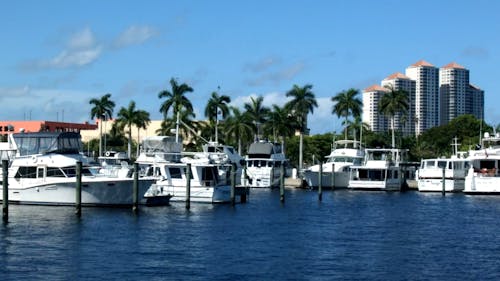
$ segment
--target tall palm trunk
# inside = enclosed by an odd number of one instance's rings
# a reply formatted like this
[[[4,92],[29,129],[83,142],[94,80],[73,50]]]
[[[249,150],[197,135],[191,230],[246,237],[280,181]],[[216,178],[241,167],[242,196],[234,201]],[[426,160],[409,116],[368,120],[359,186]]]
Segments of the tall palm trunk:
[[[394,130],[395,124],[395,116],[392,116],[391,120],[392,136],[392,148],[395,148],[395,134]]]
[[[347,133],[348,129],[348,125],[347,121],[348,123],[347,114],[345,117],[345,140],[349,139],[348,138]]]
[[[99,157],[102,156],[102,120],[99,120],[100,133],[99,140],[99,155],[98,155]]]
[[[131,146],[132,135],[131,130],[131,125],[129,125],[128,140],[128,157],[130,160],[131,156],[131,149],[132,151]]]

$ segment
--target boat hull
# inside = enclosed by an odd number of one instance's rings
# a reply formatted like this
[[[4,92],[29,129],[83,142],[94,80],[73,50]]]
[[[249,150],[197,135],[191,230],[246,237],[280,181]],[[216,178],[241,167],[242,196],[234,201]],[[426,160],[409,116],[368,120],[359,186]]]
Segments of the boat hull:
[[[343,189],[348,188],[349,178],[349,172],[334,172],[333,176],[331,171],[329,172],[322,172],[322,188]],[[304,178],[309,187],[314,188],[319,188],[319,172],[307,170],[304,173]],[[332,176],[334,179],[334,185],[332,185]]]
[[[76,201],[76,183],[74,179],[69,179],[65,178],[57,182],[42,182],[30,181],[23,184],[15,184],[15,179],[11,179],[9,183],[9,202],[15,204],[40,205],[75,205]],[[121,207],[131,206],[133,203],[133,179],[119,179],[121,178],[103,180],[102,178],[96,178],[94,179],[82,180],[81,191],[81,202],[82,206],[98,206]],[[154,180],[145,180],[138,180],[139,204],[145,204],[146,200],[143,196]]]
[[[190,187],[190,202],[205,203],[227,203],[231,202],[231,187],[228,185],[220,185],[215,187],[209,186],[194,186]],[[147,191],[146,196],[148,198],[152,198],[156,196],[164,196],[169,195],[171,196],[170,201],[173,202],[185,202],[187,197],[187,191],[186,186],[181,186],[163,185],[158,183],[151,186],[151,188]]]
[[[421,192],[442,192],[443,188],[443,179],[419,179],[417,185],[418,183],[418,190]],[[463,192],[465,184],[465,179],[445,179],[445,192]]]
[[[496,195],[500,194],[500,177],[492,176],[485,176],[474,173],[476,175],[469,176],[466,178],[465,185],[463,192],[467,194],[473,195],[478,194],[476,195],[487,194]]]

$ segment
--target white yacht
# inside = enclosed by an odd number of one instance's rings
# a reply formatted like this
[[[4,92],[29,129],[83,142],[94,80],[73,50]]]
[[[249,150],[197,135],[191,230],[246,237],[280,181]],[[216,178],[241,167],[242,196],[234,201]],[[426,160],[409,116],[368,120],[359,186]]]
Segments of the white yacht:
[[[320,165],[322,166],[322,187],[328,187],[334,189],[347,188],[349,181],[349,167],[352,165],[360,166],[363,162],[365,153],[360,141],[351,140],[337,140],[339,141],[334,141],[331,152],[327,157],[327,162],[312,166],[304,170],[303,175],[305,180],[309,187],[316,188],[319,186],[319,175]],[[332,175],[332,169],[334,169],[334,173]],[[331,184],[333,180],[335,184]]]
[[[155,176],[159,178],[149,189],[146,193],[145,197],[153,199],[164,196],[171,196],[170,200],[175,202],[186,201],[187,197],[187,171],[188,163],[191,164],[190,175],[190,202],[211,203],[226,203],[230,202],[231,185],[224,180],[220,180],[219,171],[222,165],[212,163],[206,158],[200,158],[184,157],[178,162],[167,161],[162,163],[157,163],[148,167],[146,171],[146,176]]]
[[[283,152],[281,144],[265,141],[258,141],[251,144],[249,148],[245,159],[246,167],[246,172],[243,176],[247,185],[250,187],[275,187],[279,186],[281,167],[284,166],[285,175],[288,162]]]
[[[405,159],[408,150],[398,149],[391,149],[378,148],[374,149],[365,149],[365,159],[363,165],[354,165],[350,167],[350,176],[348,186],[351,189],[375,190],[400,191],[405,182],[404,173],[405,171],[401,164]]]
[[[150,187],[145,196],[151,201],[161,200],[162,196],[171,196],[170,201],[177,202],[186,200],[187,176],[187,163],[191,164],[190,195],[190,202],[213,203],[223,203],[230,202],[230,196],[231,184],[228,171],[229,171],[231,163],[239,161],[231,147],[213,143],[209,143],[203,146],[203,151],[190,153],[186,152],[182,152],[182,142],[176,142],[177,137],[167,136],[157,136],[144,139],[141,151],[137,161],[141,166],[143,176],[156,178],[155,183]]]
[[[14,134],[9,136],[10,149],[16,150],[16,156],[10,159],[10,165],[8,171],[8,186],[9,202],[23,204],[62,205],[74,205],[76,196],[76,161],[82,161],[82,191],[81,202],[83,206],[128,206],[133,204],[133,178],[102,176],[94,176],[89,170],[87,157],[80,153],[82,146],[79,134],[71,132],[49,133],[44,132],[40,133],[24,133]],[[140,179],[138,183],[140,203],[146,203],[146,199],[142,197],[153,182],[153,179]]]
[[[469,151],[469,155],[468,159],[470,160],[471,166],[465,179],[465,186],[463,192],[467,194],[500,194],[500,175],[498,170],[500,167],[500,134],[498,133],[491,137],[488,133],[485,133],[481,146],[474,150]]]
[[[465,184],[465,178],[470,167],[469,160],[462,155],[455,155],[449,158],[422,159],[421,164],[417,172],[417,178],[418,190],[422,192],[442,192],[443,188],[443,176],[444,178],[444,184],[445,192],[459,192],[463,191]]]
[[[132,168],[129,164],[130,160],[125,152],[110,151],[106,151],[103,156],[98,157],[98,165],[90,167],[91,171],[97,176],[102,176],[125,177],[132,177]]]

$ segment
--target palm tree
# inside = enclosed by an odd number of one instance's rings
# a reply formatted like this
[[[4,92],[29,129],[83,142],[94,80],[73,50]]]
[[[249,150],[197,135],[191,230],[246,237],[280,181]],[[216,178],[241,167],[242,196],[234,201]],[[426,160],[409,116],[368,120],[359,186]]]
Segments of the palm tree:
[[[229,113],[229,109],[228,105],[231,101],[231,97],[224,95],[219,96],[217,92],[213,91],[211,97],[208,102],[205,108],[205,115],[209,120],[211,124],[215,123],[215,142],[218,142],[218,127],[217,129],[218,121],[218,112],[220,109],[223,119],[225,119]]]
[[[230,107],[231,112],[232,110],[232,115],[229,116],[224,124],[224,129],[226,133],[226,136],[232,136],[236,138],[238,145],[238,153],[242,154],[242,139],[249,138],[254,131],[253,122],[251,116],[247,112],[243,113],[236,107]]]
[[[266,121],[266,117],[270,110],[269,108],[263,105],[263,96],[256,97],[258,98],[251,97],[251,101],[250,103],[246,103],[245,102],[244,107],[247,113],[250,117],[253,122],[254,122],[256,130],[256,134],[255,139],[260,138],[260,130],[261,124],[262,124]]]
[[[296,128],[298,124],[294,124],[295,120],[284,107],[280,107],[274,103],[271,110],[268,115],[268,119],[264,127],[264,133],[267,135],[272,135],[273,139],[277,140],[278,135],[281,139],[283,142],[284,137],[293,135],[295,126]]]
[[[185,125],[182,127],[177,127],[177,116],[170,117],[172,118],[167,118],[162,121],[160,129],[156,130],[157,135],[169,135],[172,129],[179,130],[179,135],[187,138],[189,136],[195,134],[191,131],[187,127],[191,128],[196,126],[192,119],[196,115],[192,112],[189,112],[184,109],[180,109],[182,110],[178,112],[180,124],[181,123]]]
[[[298,85],[294,85],[293,88],[286,93],[286,97],[293,97],[285,106],[288,110],[293,115],[297,118],[299,126],[299,173],[303,172],[302,171],[303,153],[303,134],[307,127],[307,116],[309,112],[313,113],[314,107],[318,107],[316,99],[314,94],[312,91],[312,84],[307,84],[303,87],[299,87]]]
[[[339,93],[335,96],[331,98],[331,101],[335,103],[333,107],[332,113],[337,115],[339,119],[342,115],[345,119],[344,123],[345,125],[345,139],[347,139],[347,131],[348,117],[352,114],[355,118],[360,116],[362,111],[362,104],[361,99],[357,97],[359,93],[358,89],[350,88]]]
[[[405,91],[400,89],[396,89],[390,84],[385,86],[388,90],[381,98],[379,104],[379,112],[385,115],[391,119],[392,139],[392,147],[395,148],[395,120],[396,116],[400,116],[406,114],[409,108],[408,93]]]
[[[370,128],[369,124],[362,122],[362,120],[361,116],[357,116],[352,120],[346,120],[347,122],[347,124],[344,123],[345,127],[346,125],[346,130],[353,130],[354,138],[356,139],[358,129],[360,132],[360,142],[362,142],[363,131],[367,131],[371,129]]]
[[[140,139],[139,135],[140,133],[140,129],[146,129],[151,121],[149,112],[142,110],[137,110],[136,113],[136,119],[134,124],[137,128],[137,150],[136,155],[139,156],[139,147]]]
[[[108,120],[112,118],[113,111],[116,104],[111,100],[110,101],[111,94],[107,93],[99,99],[93,97],[88,103],[95,106],[91,108],[90,117],[91,119],[98,118],[99,120]],[[102,156],[102,121],[101,121],[99,125],[100,129],[99,144],[99,156]]]
[[[128,127],[128,157],[131,158],[132,130],[132,125],[141,126],[148,126],[143,124],[149,123],[149,113],[142,110],[136,110],[136,103],[132,100],[127,108],[122,107],[118,113],[118,118],[115,120],[119,127]]]
[[[189,92],[193,92],[193,89],[185,83],[179,85],[175,78],[171,78],[170,82],[171,86],[171,91],[165,90],[161,91],[158,95],[159,99],[167,98],[162,104],[160,108],[160,113],[163,113],[165,119],[167,119],[167,116],[170,109],[172,109],[174,118],[183,108],[189,112],[193,112],[193,108],[192,104],[189,99],[184,95]]]

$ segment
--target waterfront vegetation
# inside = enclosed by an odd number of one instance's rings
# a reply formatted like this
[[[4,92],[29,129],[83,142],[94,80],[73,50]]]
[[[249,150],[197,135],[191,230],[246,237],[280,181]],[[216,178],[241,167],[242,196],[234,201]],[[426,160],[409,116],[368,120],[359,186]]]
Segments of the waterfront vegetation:
[[[171,130],[176,128],[177,114],[182,124],[178,130],[184,140],[193,140],[184,147],[189,151],[200,151],[203,139],[214,140],[216,134],[219,142],[236,147],[240,154],[244,155],[248,146],[256,139],[267,139],[284,143],[286,155],[294,167],[299,167],[300,141],[303,141],[303,162],[305,166],[321,161],[330,153],[332,141],[346,138],[362,140],[366,147],[395,147],[409,149],[412,162],[424,158],[451,156],[453,149],[451,142],[456,137],[459,144],[458,150],[466,151],[478,145],[481,132],[493,132],[493,127],[471,115],[463,115],[456,118],[446,125],[432,128],[418,136],[412,135],[406,136],[394,128],[394,118],[399,115],[401,123],[408,119],[408,96],[406,92],[389,88],[381,103],[379,111],[391,120],[391,131],[380,133],[371,131],[368,125],[361,122],[362,105],[357,88],[341,91],[332,97],[332,113],[343,119],[344,129],[340,132],[311,135],[307,134],[307,117],[318,105],[310,83],[304,86],[294,85],[285,95],[291,99],[282,107],[275,104],[268,106],[264,104],[262,96],[253,97],[242,109],[230,105],[231,97],[220,94],[220,88],[213,92],[206,105],[204,113],[207,120],[195,121],[196,116],[187,94],[194,91],[192,87],[173,78],[170,81],[170,89],[159,91],[158,98],[163,100],[158,110],[164,115],[161,127],[156,133],[160,135],[171,135]],[[137,151],[137,140],[133,140],[131,134],[132,125],[138,128],[146,128],[150,122],[149,113],[136,107],[132,100],[127,108],[123,107],[119,110],[116,121],[105,137],[108,150],[127,151],[133,160],[132,151]],[[93,106],[90,111],[90,116],[108,120],[113,118],[114,104],[109,93],[102,97],[92,99],[89,103]],[[94,151],[96,156],[102,153],[102,131],[99,140],[93,140],[85,144],[86,151]]]

